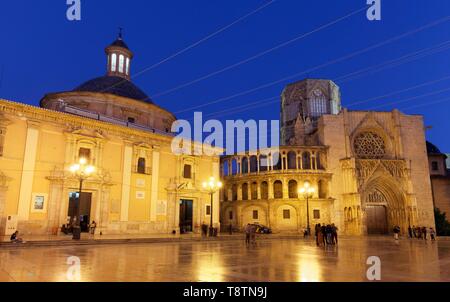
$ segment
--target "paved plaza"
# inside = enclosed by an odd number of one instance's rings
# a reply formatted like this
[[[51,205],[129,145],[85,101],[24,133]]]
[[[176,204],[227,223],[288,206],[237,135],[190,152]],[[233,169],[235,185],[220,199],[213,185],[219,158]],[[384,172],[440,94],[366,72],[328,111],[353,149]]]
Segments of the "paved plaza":
[[[9,248],[0,248],[0,281],[67,281],[68,258],[74,256],[80,258],[80,281],[186,281],[190,282],[225,281],[292,281],[296,282],[337,281],[367,281],[366,272],[369,267],[366,263],[369,256],[378,256],[381,260],[381,281],[450,281],[450,241],[428,242],[404,239],[396,242],[389,237],[376,237],[372,238],[343,238],[337,247],[319,248],[315,246],[314,242],[301,239],[281,239],[259,240],[257,246],[247,248],[244,242],[237,240],[202,242],[188,242],[141,244],[129,244],[53,247]]]

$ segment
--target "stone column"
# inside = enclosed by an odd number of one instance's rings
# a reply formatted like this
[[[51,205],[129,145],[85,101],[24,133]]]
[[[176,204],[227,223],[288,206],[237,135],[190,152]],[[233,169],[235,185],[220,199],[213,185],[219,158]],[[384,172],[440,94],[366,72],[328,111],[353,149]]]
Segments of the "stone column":
[[[257,199],[260,200],[261,200],[261,183],[257,183]]]
[[[54,228],[59,229],[61,223],[59,219],[60,215],[62,199],[63,189],[63,182],[56,180],[51,181],[50,188],[50,193],[48,203],[48,217],[47,232],[51,235]]]
[[[269,200],[274,199],[273,181],[274,180],[270,179],[268,181],[268,196]]]
[[[32,195],[34,175],[39,137],[39,123],[29,120],[27,120],[28,126],[26,138],[25,149],[23,160],[19,195],[18,214],[20,220],[28,220],[30,212],[30,210]]]
[[[100,211],[98,221],[97,220],[98,226],[96,232],[97,233],[106,233],[108,227],[109,221],[109,211],[110,205],[109,207],[110,193],[110,187],[108,186],[102,186],[100,190],[101,190],[101,195],[99,199],[100,201]]]
[[[150,218],[151,222],[156,222],[156,209],[158,200],[159,178],[159,172],[160,154],[160,150],[159,146],[154,146],[152,158],[152,178],[151,191],[150,212]]]
[[[237,184],[237,200],[242,200],[243,195],[242,192],[242,184]]]
[[[217,227],[220,231],[220,209],[219,192],[214,193],[213,204],[213,223],[215,227]],[[212,174],[215,178],[216,179],[220,179],[219,160],[217,159],[213,159],[212,168]]]
[[[127,222],[129,213],[129,205],[131,186],[131,182],[132,160],[132,153],[133,149],[130,142],[125,142],[123,158],[123,169],[122,174],[123,172],[122,185],[121,205],[120,220],[123,222]]]

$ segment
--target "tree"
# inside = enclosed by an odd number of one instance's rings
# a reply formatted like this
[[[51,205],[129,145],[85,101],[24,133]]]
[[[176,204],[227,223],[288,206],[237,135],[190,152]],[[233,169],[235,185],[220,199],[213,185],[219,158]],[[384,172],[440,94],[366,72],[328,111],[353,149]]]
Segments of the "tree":
[[[435,208],[435,215],[436,227],[437,235],[440,236],[450,236],[450,223],[447,219],[446,217],[446,213],[442,213],[439,208]]]

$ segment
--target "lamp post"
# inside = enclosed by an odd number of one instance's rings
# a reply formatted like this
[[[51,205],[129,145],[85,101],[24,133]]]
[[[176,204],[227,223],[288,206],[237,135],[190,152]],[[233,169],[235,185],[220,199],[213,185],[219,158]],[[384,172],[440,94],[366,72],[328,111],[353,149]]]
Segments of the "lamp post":
[[[310,183],[309,182],[305,182],[302,188],[299,189],[299,194],[304,195],[302,196],[306,199],[307,211],[307,231],[308,237],[311,233],[310,225],[309,208],[309,199],[313,197],[315,192],[315,189],[311,187]]]
[[[75,209],[75,224],[73,227],[73,240],[80,240],[81,235],[80,222],[80,205],[81,197],[83,186],[83,182],[91,175],[95,172],[95,167],[91,165],[87,165],[87,160],[84,158],[80,158],[79,163],[74,164],[69,168],[72,173],[79,181],[78,201],[77,201]]]
[[[210,219],[209,236],[212,237],[214,236],[213,219],[213,197],[216,192],[222,188],[222,184],[220,181],[216,181],[214,177],[210,177],[209,181],[203,183],[203,188],[209,192],[211,205],[210,206]]]

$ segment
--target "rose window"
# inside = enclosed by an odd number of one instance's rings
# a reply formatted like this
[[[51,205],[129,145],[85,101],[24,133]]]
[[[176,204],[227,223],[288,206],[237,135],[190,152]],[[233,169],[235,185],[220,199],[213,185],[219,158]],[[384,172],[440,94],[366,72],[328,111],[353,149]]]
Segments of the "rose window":
[[[384,157],[386,153],[386,149],[384,140],[378,135],[372,132],[365,132],[360,134],[355,138],[354,143],[354,147],[355,153],[358,157],[368,159],[378,159]]]

